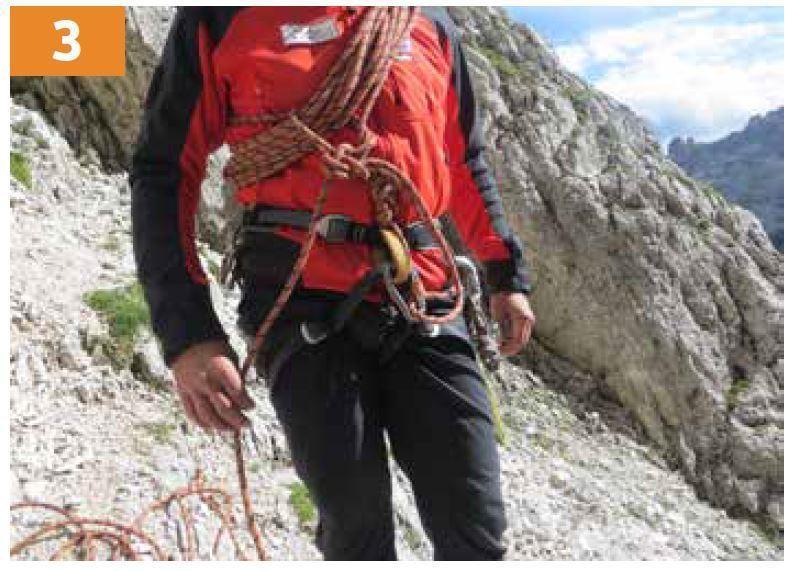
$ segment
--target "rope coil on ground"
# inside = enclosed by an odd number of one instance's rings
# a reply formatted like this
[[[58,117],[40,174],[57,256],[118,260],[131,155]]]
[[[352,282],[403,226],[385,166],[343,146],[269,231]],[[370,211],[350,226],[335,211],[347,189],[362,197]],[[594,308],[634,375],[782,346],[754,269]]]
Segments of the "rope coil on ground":
[[[43,511],[55,514],[60,519],[42,522],[36,530],[14,544],[9,552],[13,558],[38,545],[60,540],[49,560],[61,560],[67,558],[83,560],[97,560],[103,557],[110,560],[196,560],[198,537],[196,523],[188,504],[190,500],[204,505],[220,522],[212,543],[211,554],[216,557],[223,537],[227,535],[237,560],[251,559],[241,545],[238,534],[239,530],[233,511],[233,498],[224,488],[208,485],[202,472],[198,470],[188,484],[151,503],[129,525],[104,518],[87,518],[49,503],[32,501],[20,502],[11,506],[12,511]],[[174,505],[178,508],[177,524],[183,535],[183,540],[175,551],[169,551],[144,530],[146,522],[157,513],[166,512]],[[241,444],[235,451],[236,466],[245,513],[247,530],[251,537],[259,560],[267,560],[262,536],[254,519],[244,466]]]

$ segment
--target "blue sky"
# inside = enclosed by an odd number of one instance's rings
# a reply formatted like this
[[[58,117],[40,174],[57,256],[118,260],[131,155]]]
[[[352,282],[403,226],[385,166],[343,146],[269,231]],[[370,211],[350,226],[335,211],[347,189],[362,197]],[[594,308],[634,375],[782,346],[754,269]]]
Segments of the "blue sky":
[[[512,17],[533,27],[553,46],[564,64],[600,89],[627,104],[651,123],[664,143],[676,135],[693,137],[700,141],[714,140],[743,127],[750,116],[770,110],[783,104],[783,7],[544,7],[507,7]]]

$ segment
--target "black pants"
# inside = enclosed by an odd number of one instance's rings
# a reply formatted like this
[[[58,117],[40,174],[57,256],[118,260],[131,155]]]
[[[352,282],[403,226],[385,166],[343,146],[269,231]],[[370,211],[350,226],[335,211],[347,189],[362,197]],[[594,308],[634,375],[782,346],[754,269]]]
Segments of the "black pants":
[[[445,327],[434,337],[412,334],[385,363],[381,363],[379,342],[371,327],[377,318],[370,312],[357,315],[346,329],[316,345],[306,345],[277,367],[276,379],[269,379],[273,405],[283,426],[298,475],[306,485],[319,511],[317,544],[326,559],[384,560],[396,558],[388,454],[384,435],[386,431],[393,456],[412,483],[422,523],[434,547],[435,559],[464,560],[501,559],[505,551],[500,539],[506,525],[500,487],[498,458],[487,393],[462,318]],[[277,324],[260,365],[266,370],[284,338],[288,338],[303,317],[320,315],[327,302],[295,298]],[[261,315],[256,315],[247,326],[248,330]]]

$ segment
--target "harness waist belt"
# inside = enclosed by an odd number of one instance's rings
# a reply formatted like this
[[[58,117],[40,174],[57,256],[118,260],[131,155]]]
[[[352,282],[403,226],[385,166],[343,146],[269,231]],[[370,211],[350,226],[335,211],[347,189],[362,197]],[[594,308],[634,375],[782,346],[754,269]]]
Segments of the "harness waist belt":
[[[349,242],[374,246],[382,244],[380,230],[376,225],[366,224],[353,221],[348,216],[339,214],[325,214],[319,220],[317,234],[328,243],[340,243]],[[307,230],[313,213],[308,211],[274,208],[260,205],[244,213],[242,227],[243,232],[274,232],[280,225]],[[422,250],[439,247],[426,224],[419,221],[407,226],[402,230],[410,248],[414,250]]]

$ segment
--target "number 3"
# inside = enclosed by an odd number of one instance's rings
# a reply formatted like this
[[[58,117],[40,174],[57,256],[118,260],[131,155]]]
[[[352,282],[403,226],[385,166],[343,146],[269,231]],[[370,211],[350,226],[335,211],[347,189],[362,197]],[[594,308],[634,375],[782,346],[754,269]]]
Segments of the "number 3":
[[[53,23],[55,30],[59,31],[64,29],[68,30],[68,34],[61,37],[61,42],[70,48],[68,52],[54,51],[52,56],[54,60],[66,62],[73,61],[78,58],[81,52],[81,46],[76,40],[79,35],[80,30],[78,24],[71,20],[60,20]]]

